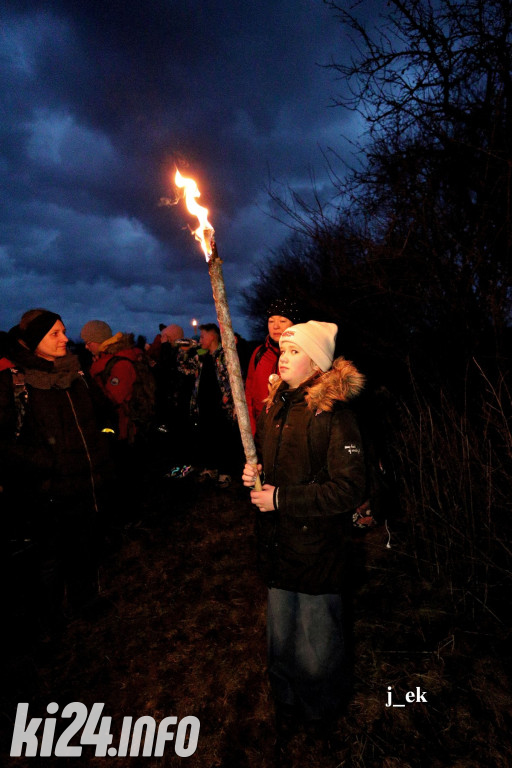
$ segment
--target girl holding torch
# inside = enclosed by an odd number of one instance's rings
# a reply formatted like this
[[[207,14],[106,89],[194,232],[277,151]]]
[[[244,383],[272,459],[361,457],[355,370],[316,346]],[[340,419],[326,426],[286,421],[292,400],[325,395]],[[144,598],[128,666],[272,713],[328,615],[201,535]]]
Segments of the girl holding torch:
[[[263,485],[262,490],[251,490],[251,501],[258,510],[257,527],[261,570],[268,589],[267,638],[269,676],[276,710],[277,746],[281,751],[300,724],[325,741],[332,741],[337,719],[351,686],[344,628],[344,601],[342,596],[346,586],[347,553],[353,513],[365,498],[365,467],[361,438],[355,417],[347,403],[363,389],[364,378],[351,363],[340,357],[333,362],[337,326],[331,323],[310,321],[289,327],[280,337],[279,377],[272,387],[257,426],[256,439]],[[247,462],[241,479],[248,488],[255,484],[256,468]]]

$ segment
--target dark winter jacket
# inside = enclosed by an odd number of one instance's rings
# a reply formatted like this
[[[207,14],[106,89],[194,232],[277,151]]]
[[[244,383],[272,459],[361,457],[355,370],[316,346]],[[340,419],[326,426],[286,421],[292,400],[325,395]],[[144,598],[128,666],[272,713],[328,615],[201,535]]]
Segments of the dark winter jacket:
[[[364,378],[351,363],[339,357],[330,371],[315,377],[301,387],[291,390],[280,380],[274,388],[258,422],[257,443],[264,470],[264,481],[277,487],[277,511],[258,514],[257,529],[261,570],[267,585],[291,591],[312,594],[340,593],[343,589],[347,550],[350,537],[352,512],[364,501],[366,476],[361,437],[355,416],[346,404],[363,388]]]
[[[55,502],[65,504],[67,500],[80,499],[82,506],[88,499],[92,508],[96,507],[97,497],[110,466],[106,437],[102,435],[97,423],[86,383],[77,357],[70,355],[50,362],[18,347],[12,359],[24,382],[26,393],[21,429],[17,435],[13,389],[13,373],[9,370],[3,371],[0,377],[0,460],[7,487],[22,499],[34,499],[37,503]]]
[[[188,421],[191,395],[194,382],[192,377],[181,372],[178,367],[178,360],[179,348],[165,341],[160,348],[158,361],[154,367],[155,378],[157,386],[157,411],[158,423],[174,427],[178,424],[184,425]]]

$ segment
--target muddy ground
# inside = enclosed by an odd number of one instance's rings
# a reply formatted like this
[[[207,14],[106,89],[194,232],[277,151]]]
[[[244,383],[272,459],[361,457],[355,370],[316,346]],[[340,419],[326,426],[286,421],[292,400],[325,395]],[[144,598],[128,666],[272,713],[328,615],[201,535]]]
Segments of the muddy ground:
[[[69,616],[60,636],[49,643],[36,639],[22,605],[6,621],[7,646],[1,702],[2,765],[32,768],[36,765],[117,768],[184,766],[191,768],[270,768],[274,763],[272,708],[265,668],[265,590],[257,575],[252,509],[245,489],[237,483],[225,490],[188,480],[176,481],[155,478],[131,518],[113,526],[99,575],[102,603],[86,615]],[[350,706],[338,726],[341,748],[329,754],[307,734],[299,733],[290,744],[286,764],[292,768],[351,765],[355,768],[509,768],[512,764],[512,716],[510,634],[503,614],[462,595],[448,594],[443,574],[428,582],[420,578],[408,539],[406,521],[395,520],[390,526],[391,548],[386,527],[376,528],[355,538],[353,622],[354,630],[354,688]],[[81,757],[8,757],[18,702],[29,702],[29,717],[48,717],[47,704],[81,702],[90,710],[94,703],[104,702],[103,714],[112,717],[113,744],[117,744],[123,718],[149,716],[159,722],[164,718],[194,716],[201,722],[197,748],[192,756],[177,757],[173,742],[167,742],[162,757],[95,757],[93,745],[84,745]],[[9,590],[21,589],[12,566],[6,581]],[[414,691],[414,701],[405,704],[407,691]]]

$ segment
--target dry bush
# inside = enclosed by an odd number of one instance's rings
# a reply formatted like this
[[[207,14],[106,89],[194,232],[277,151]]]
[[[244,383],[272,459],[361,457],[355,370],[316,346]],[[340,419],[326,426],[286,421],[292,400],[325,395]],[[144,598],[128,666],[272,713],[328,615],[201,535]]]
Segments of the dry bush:
[[[400,493],[408,529],[407,546],[414,559],[418,575],[441,588],[452,610],[458,613],[487,611],[498,621],[504,621],[508,613],[508,599],[512,578],[512,551],[510,547],[510,489],[512,482],[512,400],[503,380],[493,387],[481,368],[477,368],[478,378],[468,376],[465,394],[459,400],[441,391],[436,398],[426,398],[416,389],[414,400],[402,405],[401,428],[394,447],[399,461]]]

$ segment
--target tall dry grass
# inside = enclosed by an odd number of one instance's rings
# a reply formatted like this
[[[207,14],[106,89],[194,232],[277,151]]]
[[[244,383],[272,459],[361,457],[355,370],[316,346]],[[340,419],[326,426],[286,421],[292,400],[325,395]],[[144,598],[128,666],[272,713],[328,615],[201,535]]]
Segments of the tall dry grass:
[[[474,360],[464,380],[464,388],[457,394],[440,391],[433,397],[415,385],[413,397],[401,405],[401,423],[394,442],[400,498],[407,527],[407,543],[419,577],[439,583],[454,613],[487,611],[498,622],[506,622],[512,577],[511,520],[512,458],[512,397],[504,378],[499,374],[494,382]]]

